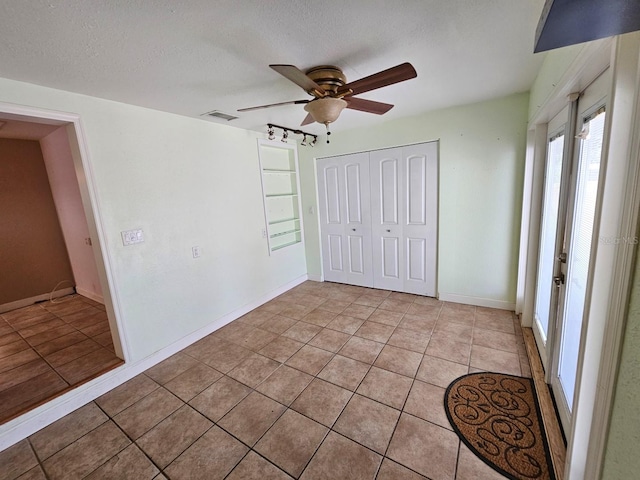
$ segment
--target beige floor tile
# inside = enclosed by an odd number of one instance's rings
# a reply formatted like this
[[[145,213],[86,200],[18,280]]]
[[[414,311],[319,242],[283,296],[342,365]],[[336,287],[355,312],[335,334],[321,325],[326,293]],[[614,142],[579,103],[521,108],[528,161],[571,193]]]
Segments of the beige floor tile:
[[[477,345],[473,345],[471,351],[471,366],[493,372],[515,375],[520,375],[520,363],[518,354],[490,348]]]
[[[223,374],[208,366],[199,362],[198,364],[174,378],[165,384],[165,388],[182,400],[187,402],[223,376]]]
[[[265,329],[248,327],[246,331],[232,335],[227,339],[230,341],[246,349],[256,352],[275,339],[278,334],[271,332]]]
[[[352,304],[343,310],[342,315],[360,319],[367,320],[370,316],[375,310],[375,308],[364,305]]]
[[[159,468],[164,468],[209,429],[214,424],[188,405],[184,405],[136,441],[138,445],[153,461]]]
[[[189,404],[212,421],[216,422],[228,412],[251,392],[250,388],[226,376],[216,382],[192,399]]]
[[[159,472],[158,468],[153,464],[135,444],[131,444],[90,474],[86,480],[106,480],[132,478],[139,480],[153,480]]]
[[[289,405],[307,386],[313,379],[313,377],[303,372],[288,366],[282,365],[260,385],[256,389],[256,390],[285,405]]]
[[[485,329],[497,331],[510,334],[515,334],[515,329],[513,325],[513,318],[511,312],[499,311],[499,313],[486,313],[476,312],[475,319],[475,327]]]
[[[254,327],[258,327],[262,325],[275,315],[275,313],[265,310],[256,309],[252,311],[237,319],[237,321],[247,324]]]
[[[318,333],[321,331],[321,327],[303,322],[298,322],[282,334],[284,336],[300,342],[306,343],[314,337]]]
[[[441,311],[441,307],[436,305],[427,305],[416,303],[415,302],[411,304],[406,313],[412,315],[418,315],[435,318],[439,315]]]
[[[413,302],[408,302],[395,299],[390,296],[380,304],[378,308],[382,310],[386,310],[392,312],[403,314],[407,313]]]
[[[327,325],[327,329],[328,328],[352,335],[357,331],[364,322],[364,320],[344,315],[339,315]]]
[[[432,338],[436,338],[441,335],[444,339],[448,337],[455,341],[460,342],[471,343],[473,335],[473,326],[464,325],[459,323],[441,322],[439,319],[432,333]]]
[[[348,334],[325,328],[316,335],[308,344],[334,353],[340,350],[345,343],[349,340],[350,336]]]
[[[249,446],[253,446],[260,438],[274,423],[282,414],[286,410],[285,406],[255,391],[250,394],[237,405],[218,422],[218,425]]]
[[[465,444],[461,442],[456,476],[456,480],[503,480],[507,478],[496,471],[483,462],[482,460],[469,450]]]
[[[386,345],[381,352],[374,363],[374,366],[400,374],[409,377],[414,377],[419,367],[423,357],[422,354],[389,345]]]
[[[312,459],[302,475],[300,480],[331,480],[338,479],[361,480],[373,480],[375,476],[382,457],[368,449],[334,432],[330,432]]]
[[[0,452],[0,478],[7,479],[14,479],[27,472],[37,465],[38,461],[27,439],[23,440]]]
[[[240,461],[249,450],[246,446],[218,427],[214,426],[194,443],[171,464],[166,469],[167,476],[174,480],[222,480]]]
[[[423,354],[425,353],[428,344],[431,337],[428,333],[421,332],[398,327],[387,342],[390,345]]]
[[[286,337],[280,336],[261,349],[258,353],[281,363],[285,362],[293,355],[305,345],[303,343]]]
[[[437,336],[433,334],[427,348],[426,353],[427,355],[440,358],[462,364],[468,365],[470,356],[471,346],[469,343],[461,342],[456,341],[453,337],[447,336]]]
[[[235,367],[251,354],[251,350],[246,349],[238,345],[224,341],[219,341],[215,347],[211,346],[189,353],[191,355],[222,373],[227,373]]]
[[[71,444],[86,434],[109,420],[108,416],[92,402],[65,416],[34,434],[29,438],[32,445],[40,460],[44,460]]]
[[[333,299],[325,299],[322,304],[319,305],[319,309],[320,308],[331,311],[337,314],[339,314],[343,312],[345,308],[349,306],[351,302],[337,300]]]
[[[366,397],[356,394],[351,399],[334,425],[332,429],[379,453],[384,454],[390,441],[397,422],[400,415],[400,411],[374,401]]]
[[[159,385],[144,374],[140,374],[98,398],[96,402],[106,413],[112,417],[135,403],[159,387]]]
[[[316,308],[308,314],[303,317],[302,321],[322,327],[324,327],[334,319],[338,315],[337,313],[319,308]]]
[[[370,321],[366,321],[357,331],[355,334],[356,336],[370,340],[382,343],[386,343],[390,337],[393,332],[394,327]]]
[[[369,295],[363,294],[354,301],[353,303],[370,307],[377,308],[384,299],[380,297],[376,296]]]
[[[318,377],[354,392],[370,368],[369,365],[357,361],[340,355],[336,355],[331,360],[317,376]]]
[[[444,407],[444,403],[445,389],[437,386],[416,380],[413,385],[405,406],[403,411],[450,430],[453,430],[447,418]]]
[[[433,480],[453,480],[455,476],[459,440],[456,434],[448,430],[415,417],[403,413],[399,421],[388,449],[387,456],[391,459]]]
[[[387,325],[394,327],[398,326],[401,321],[403,317],[403,313],[386,310],[377,309],[368,319],[370,321]]]
[[[476,328],[474,332],[473,340],[473,344],[514,353],[518,353],[518,340],[515,335],[491,330]]]
[[[306,315],[312,311],[315,307],[308,306],[291,303],[287,302],[285,308],[279,313],[280,315],[298,320],[300,320]]]
[[[307,387],[297,399],[292,403],[291,408],[304,415],[328,427],[332,426],[352,396],[352,392],[343,388],[320,379],[315,378]]]
[[[229,372],[226,374],[230,377],[252,388],[254,388],[262,382],[278,368],[280,363],[264,356],[254,353],[253,352],[250,356]]]
[[[112,421],[108,421],[79,439],[43,462],[44,469],[48,477],[52,480],[65,480],[80,479],[92,472],[126,447],[132,443]]]
[[[193,358],[181,352],[175,354],[144,372],[148,377],[162,385],[166,383],[170,380],[185,372],[198,364]]]
[[[431,315],[405,314],[398,326],[402,328],[420,332],[426,334],[430,335],[437,321],[437,312]]]
[[[283,333],[292,326],[298,322],[297,320],[277,314],[261,325],[261,328],[279,335]]]
[[[286,362],[286,365],[288,365],[311,375],[317,375],[334,356],[331,352],[308,345],[305,345]]]
[[[413,382],[411,378],[404,376],[385,370],[376,367],[372,367],[358,388],[355,392],[397,409],[402,409]]]
[[[255,450],[289,474],[296,478],[298,477],[324,438],[328,431],[326,427],[303,416],[290,409],[285,412],[256,445]]]
[[[451,302],[445,302],[442,308],[443,313],[476,313],[476,307],[472,305],[463,304]]]
[[[375,480],[427,480],[426,478],[418,474],[399,464],[392,461],[385,457]]]
[[[252,451],[250,451],[228,476],[225,480],[290,480],[293,478],[275,466]]]
[[[159,388],[112,418],[133,440],[137,439],[179,408],[183,405],[182,401],[163,388]]]
[[[340,355],[360,361],[364,363],[371,364],[375,361],[384,346],[384,344],[358,337],[352,336],[339,352]]]
[[[475,325],[475,314],[472,312],[463,312],[453,311],[449,309],[443,309],[438,318],[439,323],[450,323],[471,326]]]
[[[455,379],[470,372],[468,366],[431,356],[425,355],[416,375],[416,379],[445,388]]]

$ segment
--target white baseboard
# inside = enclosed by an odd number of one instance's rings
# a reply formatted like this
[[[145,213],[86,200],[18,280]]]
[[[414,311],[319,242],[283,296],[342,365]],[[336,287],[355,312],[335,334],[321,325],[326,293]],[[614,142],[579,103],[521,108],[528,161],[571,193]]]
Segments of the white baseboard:
[[[104,305],[104,300],[103,296],[82,288],[83,287],[76,286],[76,291],[78,294],[97,302]]]
[[[515,303],[498,300],[476,297],[440,292],[438,298],[443,301],[485,307],[514,311],[515,309]]]
[[[304,275],[237,309],[145,358],[134,363],[125,364],[42,405],[0,426],[0,451],[5,449],[36,432],[134,377],[234,320],[307,280],[308,276]]]
[[[0,313],[2,313],[24,307],[32,305],[38,302],[50,300],[48,299],[52,298],[56,298],[75,293],[74,287],[68,287],[49,293],[43,294],[28,298],[19,300],[1,305],[0,306]]]

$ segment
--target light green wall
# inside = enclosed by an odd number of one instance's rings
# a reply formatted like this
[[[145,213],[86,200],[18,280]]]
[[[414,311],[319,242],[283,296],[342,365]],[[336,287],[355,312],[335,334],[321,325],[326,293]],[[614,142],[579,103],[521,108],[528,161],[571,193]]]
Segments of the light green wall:
[[[604,469],[602,478],[613,480],[637,478],[640,471],[640,456],[638,452],[640,444],[640,370],[639,366],[640,356],[640,258],[636,257],[635,270],[622,351],[619,374],[616,387],[608,441],[605,454]]]
[[[105,235],[103,249],[110,260],[114,292],[120,304],[120,315],[133,360],[141,359],[307,273],[302,244],[284,249],[269,257],[266,241],[261,234],[264,222],[256,133],[240,129],[86,96],[0,79],[0,101],[79,114],[86,134],[89,162],[94,176],[100,218]],[[142,227],[145,237],[144,244],[123,247],[120,231]],[[201,246],[202,257],[192,259],[191,246]]]
[[[507,306],[515,302],[516,281],[528,102],[528,93],[523,93],[485,102],[429,112],[419,116],[386,122],[382,120],[374,127],[341,131],[339,120],[335,125],[329,146],[322,137],[314,149],[301,147],[299,151],[308,268],[311,275],[321,275],[321,265],[317,214],[309,214],[312,205],[317,213],[314,158],[435,140],[440,140],[439,254],[438,289],[440,293],[459,295],[473,299],[487,299]]]

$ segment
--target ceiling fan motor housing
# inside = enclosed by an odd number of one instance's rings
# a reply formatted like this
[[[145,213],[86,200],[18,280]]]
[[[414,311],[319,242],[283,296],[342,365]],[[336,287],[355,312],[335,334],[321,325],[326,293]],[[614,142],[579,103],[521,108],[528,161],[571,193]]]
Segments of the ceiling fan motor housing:
[[[314,67],[305,72],[307,76],[324,89],[323,90],[332,94],[337,94],[338,89],[347,83],[346,75],[337,67],[325,65],[326,66],[320,66]]]

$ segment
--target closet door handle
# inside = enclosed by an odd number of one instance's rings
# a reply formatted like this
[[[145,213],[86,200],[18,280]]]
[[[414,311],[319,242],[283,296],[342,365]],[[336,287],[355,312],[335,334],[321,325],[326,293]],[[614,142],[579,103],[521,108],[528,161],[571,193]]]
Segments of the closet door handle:
[[[351,228],[353,229],[351,230],[355,232],[357,230],[355,228]]]
[[[392,231],[389,229],[387,229],[386,232],[388,232],[388,233]]]

